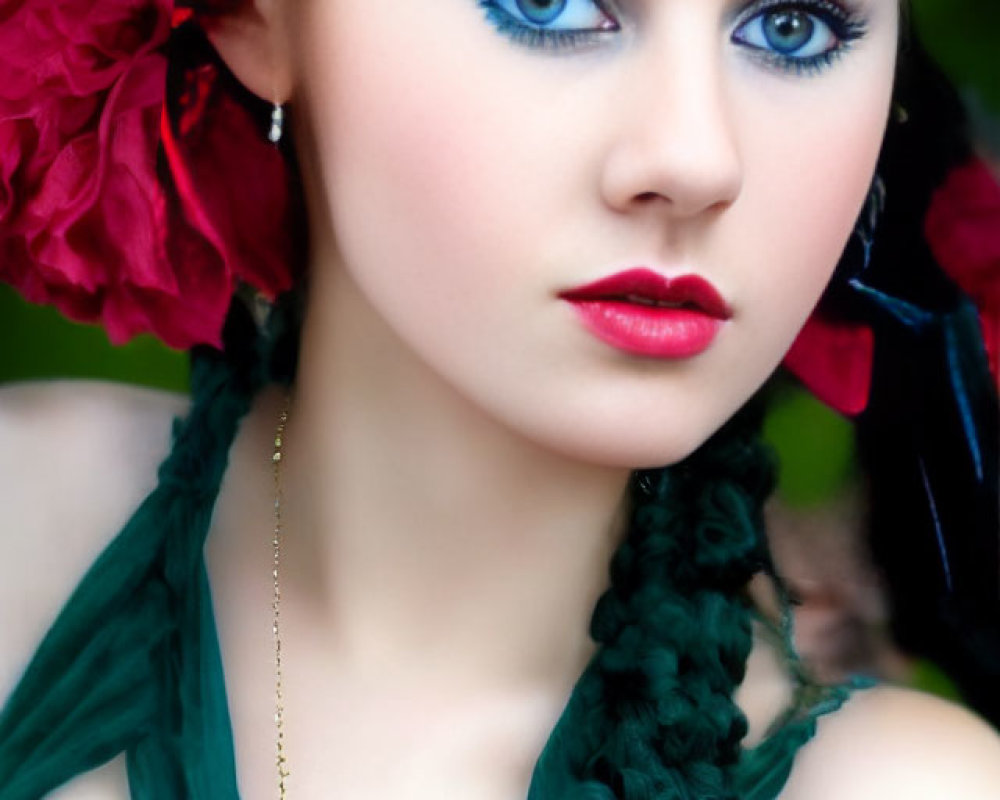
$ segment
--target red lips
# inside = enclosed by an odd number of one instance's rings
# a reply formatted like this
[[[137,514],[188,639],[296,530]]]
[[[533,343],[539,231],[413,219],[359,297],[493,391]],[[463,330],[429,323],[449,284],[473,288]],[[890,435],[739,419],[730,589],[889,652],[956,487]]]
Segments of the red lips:
[[[563,293],[559,296],[572,305],[589,331],[607,344],[631,354],[659,358],[686,358],[702,352],[710,346],[725,320],[731,318],[732,312],[716,289],[700,276],[688,275],[668,279],[648,269],[639,268],[625,271]]]

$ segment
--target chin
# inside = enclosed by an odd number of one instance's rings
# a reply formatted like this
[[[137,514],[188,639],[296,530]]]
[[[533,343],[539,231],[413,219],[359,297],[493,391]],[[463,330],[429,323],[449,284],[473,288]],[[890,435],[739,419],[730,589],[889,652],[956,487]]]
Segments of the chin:
[[[654,423],[640,416],[632,416],[628,424],[604,425],[592,422],[569,428],[563,426],[556,432],[536,440],[539,444],[566,457],[602,467],[633,470],[670,466],[684,460],[701,446],[727,421],[728,417],[716,420],[694,420],[689,413],[678,420],[662,421],[662,416]]]

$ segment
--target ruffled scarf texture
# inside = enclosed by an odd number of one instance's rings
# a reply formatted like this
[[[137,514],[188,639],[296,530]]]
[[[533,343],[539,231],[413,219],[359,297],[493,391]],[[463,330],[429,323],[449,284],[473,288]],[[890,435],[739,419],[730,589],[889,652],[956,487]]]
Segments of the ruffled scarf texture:
[[[235,768],[221,662],[202,547],[226,463],[229,443],[247,406],[246,394],[232,392],[222,373],[201,384],[205,402],[197,402],[185,424],[175,424],[175,449],[159,470],[159,484],[84,578],[43,641],[0,718],[0,795],[7,800],[36,798],[67,780],[127,750],[130,783],[136,799],[235,798]]]
[[[203,548],[233,438],[258,384],[216,351],[202,347],[194,360],[194,399],[188,418],[176,423],[174,449],[160,468],[158,485],[87,574],[48,633],[0,717],[0,784],[4,800],[31,800],[126,751],[131,795],[139,800],[217,800],[238,797],[231,727]],[[662,797],[774,799],[786,781],[797,749],[814,735],[817,717],[838,707],[849,695],[845,687],[817,691],[810,700],[805,694],[759,748],[739,754],[738,741],[746,729],[737,708],[705,684],[705,698],[695,703],[679,686],[678,655],[713,684],[713,670],[729,669],[741,679],[750,631],[726,660],[711,664],[716,647],[727,647],[724,621],[701,630],[683,615],[684,602],[666,585],[658,600],[667,617],[615,608],[619,602],[630,603],[627,587],[609,591],[595,611],[592,627],[598,638],[606,640],[580,679],[535,768],[529,799],[544,800]],[[676,722],[689,715],[693,737],[680,748],[704,769],[705,792],[695,790],[686,764],[639,763],[617,769],[609,780],[627,782],[617,789],[599,780],[602,766],[625,760],[651,719],[636,704],[645,690],[652,694],[652,705],[673,703]],[[624,541],[612,565],[613,584],[623,584],[628,570],[647,566],[641,562],[642,531]],[[708,758],[726,762],[725,751],[715,750],[712,725],[732,726],[734,754],[740,755],[730,777],[721,781]],[[681,649],[650,650],[650,660],[628,658],[642,635],[653,635]],[[733,560],[709,542],[699,560],[732,567]],[[723,617],[746,607],[708,600]],[[677,776],[670,787],[653,782],[655,775]],[[671,734],[669,726],[650,738],[652,744]],[[617,669],[626,684],[606,679]],[[744,552],[751,554],[757,545],[748,538]],[[656,583],[636,592],[648,598]],[[724,793],[709,788],[731,784]]]

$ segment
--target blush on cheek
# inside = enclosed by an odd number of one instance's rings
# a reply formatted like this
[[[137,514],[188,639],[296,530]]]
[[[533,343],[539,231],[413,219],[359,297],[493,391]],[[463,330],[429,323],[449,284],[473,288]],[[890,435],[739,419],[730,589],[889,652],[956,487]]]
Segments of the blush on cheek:
[[[786,254],[776,253],[776,257],[791,258],[800,265],[800,271],[789,276],[803,290],[818,296],[830,277],[852,232],[871,185],[887,117],[889,86],[888,82],[883,86],[874,86],[868,102],[858,104],[858,112],[849,118],[825,108],[801,114],[794,140],[785,135],[785,149],[780,146],[782,136],[775,133],[779,146],[771,145],[773,153],[797,153],[795,161],[775,157],[762,162],[768,179],[760,182],[766,195],[761,202],[783,216],[771,230],[784,232],[774,246],[787,250]]]
[[[361,84],[341,80],[327,100],[323,139],[333,143],[327,159],[326,181],[344,254],[350,264],[352,251],[358,255],[372,247],[388,258],[392,253],[399,268],[411,267],[411,274],[397,273],[396,278],[419,290],[422,268],[440,261],[475,263],[476,243],[487,237],[502,237],[500,208],[516,208],[517,198],[509,197],[511,182],[501,179],[505,164],[503,143],[481,94],[454,80],[455,64],[449,59],[421,63],[418,79],[408,80],[405,65],[394,64],[390,69],[373,53],[375,63],[363,67],[367,79]],[[371,230],[371,220],[392,221],[389,229]],[[462,276],[456,275],[451,285],[459,288]]]

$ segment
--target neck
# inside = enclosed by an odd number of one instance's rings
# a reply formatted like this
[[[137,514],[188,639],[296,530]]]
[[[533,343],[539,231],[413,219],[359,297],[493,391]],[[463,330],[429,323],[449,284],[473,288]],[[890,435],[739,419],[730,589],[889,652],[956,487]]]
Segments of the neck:
[[[284,491],[286,595],[307,609],[313,624],[321,625],[337,669],[369,676],[391,672],[396,680],[507,690],[547,688],[566,693],[594,651],[587,629],[594,604],[607,585],[608,563],[620,537],[620,510],[628,471],[585,464],[542,448],[488,417],[424,364],[382,321],[343,273],[329,271],[311,286],[309,319],[303,334],[299,371],[285,440]]]

